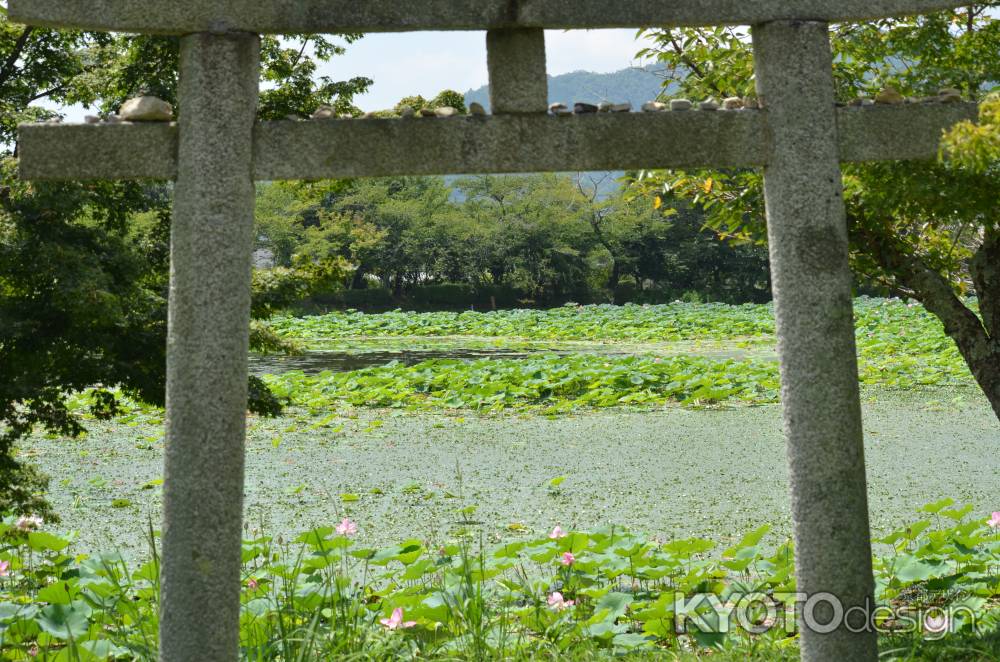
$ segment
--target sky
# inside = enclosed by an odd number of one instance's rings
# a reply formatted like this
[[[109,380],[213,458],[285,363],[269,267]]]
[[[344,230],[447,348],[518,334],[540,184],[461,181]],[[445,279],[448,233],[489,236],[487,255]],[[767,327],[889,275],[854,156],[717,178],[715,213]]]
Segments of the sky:
[[[364,111],[392,108],[403,96],[419,95],[430,98],[445,88],[464,92],[487,84],[485,32],[422,32],[405,33],[370,34],[348,47],[345,55],[336,57],[320,67],[320,74],[329,76],[335,80],[344,80],[357,76],[367,76],[375,81],[369,93],[357,98],[356,103]],[[636,40],[636,30],[546,31],[548,70],[551,76],[578,70],[606,73],[624,69],[635,64],[634,55],[645,45],[643,40]],[[70,121],[80,121],[85,113],[81,108],[63,109]]]
[[[336,80],[346,80],[360,75],[370,78],[375,82],[368,94],[355,98],[355,103],[364,111],[380,110],[393,107],[402,97],[419,95],[430,98],[445,89],[453,89],[462,93],[486,85],[488,81],[486,58],[486,32],[371,33],[347,47],[347,53],[320,65],[318,73]],[[551,76],[581,70],[604,73],[625,69],[636,63],[634,56],[643,46],[642,40],[636,40],[636,30],[546,31],[548,71]],[[78,107],[61,109],[68,121],[80,121],[88,111]]]
[[[464,92],[487,84],[485,32],[426,32],[422,33],[371,34],[349,46],[346,55],[336,57],[321,67],[321,73],[339,81],[356,76],[367,76],[375,81],[369,93],[356,99],[356,103],[365,111],[391,108],[403,97],[417,94],[430,98],[446,88]],[[549,75],[557,75],[578,70],[598,72],[612,72],[627,68],[635,62],[634,56],[642,47],[642,42],[635,39],[636,30],[546,31],[546,41]]]

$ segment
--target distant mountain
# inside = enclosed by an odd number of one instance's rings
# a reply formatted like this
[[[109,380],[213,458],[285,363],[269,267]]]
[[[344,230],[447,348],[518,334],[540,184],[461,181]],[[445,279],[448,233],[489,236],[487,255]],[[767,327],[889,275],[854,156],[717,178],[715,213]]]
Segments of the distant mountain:
[[[630,68],[611,73],[599,73],[580,71],[549,77],[549,103],[561,102],[571,107],[576,101],[598,103],[605,100],[617,103],[629,101],[637,112],[645,102],[655,99],[661,93],[665,69],[662,64],[655,64],[640,68]],[[585,186],[597,186],[600,198],[614,194],[621,185],[616,181],[624,172],[599,173],[583,174]],[[485,86],[465,93],[465,103],[479,102],[489,111],[489,86]],[[445,178],[450,183],[455,178]]]
[[[641,68],[631,68],[611,73],[596,73],[584,71],[578,71],[556,76],[549,76],[549,103],[561,102],[571,106],[578,101],[596,103],[607,101],[618,103],[628,101],[638,110],[643,103],[655,99],[661,92],[665,68],[659,64],[654,64]],[[476,101],[489,110],[489,89],[487,85],[478,89],[466,91],[465,98],[466,105]]]

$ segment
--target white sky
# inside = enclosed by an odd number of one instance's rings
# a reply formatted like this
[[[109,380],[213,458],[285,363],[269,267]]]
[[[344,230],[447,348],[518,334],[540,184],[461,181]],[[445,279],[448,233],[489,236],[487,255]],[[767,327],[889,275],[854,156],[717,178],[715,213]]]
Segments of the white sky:
[[[336,80],[344,80],[357,76],[367,76],[375,81],[369,93],[356,99],[357,104],[365,111],[389,108],[405,96],[420,95],[430,98],[445,88],[463,92],[487,84],[485,32],[420,32],[415,33],[371,34],[347,48],[347,53],[321,66],[320,73]],[[644,40],[635,40],[636,30],[617,30],[567,31],[547,31],[548,73],[555,75],[581,70],[603,73],[621,70],[638,63],[634,59],[635,53],[645,46]],[[85,113],[81,108],[63,109],[70,121],[80,121]]]
[[[336,57],[319,68],[319,75],[328,75],[334,80],[346,80],[360,75],[375,80],[369,93],[356,99],[357,105],[366,111],[392,108],[402,97],[420,94],[429,98],[446,89],[453,89],[461,93],[487,84],[485,32],[421,32],[413,33],[371,34],[349,46],[345,55]],[[557,75],[578,70],[598,72],[612,72],[627,68],[635,62],[634,56],[644,45],[635,39],[636,31],[632,30],[547,31],[548,74]],[[80,108],[64,108],[67,121],[81,121],[86,111]]]
[[[357,104],[364,110],[378,110],[393,107],[402,97],[419,94],[430,98],[445,88],[463,92],[487,84],[485,32],[425,32],[396,34],[370,34],[349,47],[346,54],[335,58],[321,68],[321,73],[339,81],[356,76],[367,76],[375,81],[369,93],[357,99]],[[634,63],[634,56],[642,47],[642,42],[635,39],[636,30],[548,31],[546,42],[549,75],[557,75],[578,70],[598,72],[612,72],[627,68]]]

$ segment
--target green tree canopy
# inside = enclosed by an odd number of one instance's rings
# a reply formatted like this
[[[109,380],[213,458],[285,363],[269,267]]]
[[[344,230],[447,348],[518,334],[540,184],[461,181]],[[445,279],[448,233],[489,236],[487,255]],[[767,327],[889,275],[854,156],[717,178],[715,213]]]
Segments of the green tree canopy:
[[[1000,171],[996,167],[996,107],[988,105],[981,130],[965,127],[953,136],[960,158],[942,161],[844,165],[845,196],[855,270],[903,295],[917,299],[942,322],[1000,417],[1000,287]],[[921,98],[937,94],[941,88],[958,88],[968,100],[982,99],[1000,82],[1000,22],[994,18],[1000,4],[993,1],[925,16],[833,26],[832,34],[837,98],[846,103],[859,96],[872,97],[891,85],[904,95]],[[647,30],[650,46],[641,53],[665,63],[670,74],[668,84],[677,85],[678,94],[695,98],[754,95],[753,57],[746,30],[732,28]],[[684,198],[707,212],[708,224],[723,235],[744,241],[764,241],[765,223],[761,174],[758,170],[644,172],[637,182],[639,190]],[[974,291],[979,306],[964,298]]]
[[[0,510],[53,516],[41,495],[47,481],[29,465],[17,460],[14,444],[37,424],[56,434],[79,435],[82,424],[69,410],[67,398],[73,392],[96,386],[90,412],[101,419],[114,414],[121,393],[149,403],[162,403],[164,397],[170,184],[131,183],[21,183],[16,174],[16,127],[19,122],[54,117],[50,107],[77,103],[111,113],[128,97],[152,93],[176,104],[178,42],[176,38],[55,31],[22,26],[7,21],[5,5],[0,5],[0,375]],[[265,38],[263,51],[261,116],[309,113],[322,103],[354,111],[353,98],[371,83],[363,77],[341,82],[313,78],[317,62],[338,54],[343,49],[324,37]],[[337,263],[327,263],[278,274],[260,283],[254,314],[265,315],[285,296],[299,296],[309,282],[325,283],[339,273]],[[251,380],[252,409],[273,414],[278,404],[259,380]],[[259,330],[252,335],[260,345],[274,341]]]

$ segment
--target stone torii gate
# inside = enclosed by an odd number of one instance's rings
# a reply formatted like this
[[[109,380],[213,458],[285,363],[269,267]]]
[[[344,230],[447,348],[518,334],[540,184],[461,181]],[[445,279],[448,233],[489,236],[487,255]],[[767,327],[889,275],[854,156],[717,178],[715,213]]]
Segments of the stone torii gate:
[[[846,222],[839,163],[853,161],[934,157],[942,129],[976,115],[973,103],[836,108],[828,23],[940,10],[964,4],[948,0],[417,0],[9,0],[10,19],[31,25],[181,35],[180,115],[179,124],[25,125],[20,130],[21,176],[35,180],[141,178],[176,179],[171,255],[160,655],[162,660],[230,660],[238,655],[240,561],[254,181],[374,176],[632,169],[644,167],[763,167],[795,534],[798,590],[806,594],[829,593],[839,597],[845,610],[872,601],[873,584]],[[390,119],[256,122],[260,33],[342,33],[486,29],[493,115],[442,119]],[[544,28],[559,29],[751,24],[761,109],[732,112],[613,113],[556,117],[547,115]],[[852,633],[842,626],[828,633],[802,628],[804,660],[875,660],[875,633]]]

